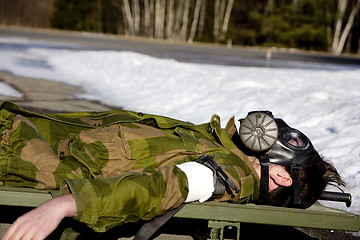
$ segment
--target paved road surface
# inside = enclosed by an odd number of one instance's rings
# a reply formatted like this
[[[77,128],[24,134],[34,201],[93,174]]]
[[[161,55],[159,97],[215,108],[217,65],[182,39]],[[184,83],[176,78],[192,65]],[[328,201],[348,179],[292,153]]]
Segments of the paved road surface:
[[[0,37],[20,37],[39,40],[77,44],[84,48],[128,51],[132,51],[142,53],[161,58],[172,58],[180,61],[184,61],[202,63],[209,63],[225,65],[244,66],[277,67],[314,67],[314,64],[304,64],[310,62],[318,63],[341,64],[356,65],[360,68],[360,56],[356,57],[336,57],[326,53],[310,53],[297,50],[289,50],[274,48],[253,48],[235,47],[229,48],[225,45],[205,44],[190,44],[157,40],[123,37],[123,36],[88,33],[71,32],[50,30],[40,30],[20,28],[10,28],[0,27]]]

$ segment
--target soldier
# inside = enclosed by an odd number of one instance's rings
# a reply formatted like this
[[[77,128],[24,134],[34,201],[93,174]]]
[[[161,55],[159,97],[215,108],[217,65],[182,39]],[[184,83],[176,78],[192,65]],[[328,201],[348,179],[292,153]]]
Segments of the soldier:
[[[179,206],[183,203],[195,201],[203,202],[208,200],[238,203],[255,202],[280,206],[308,207],[316,201],[329,183],[342,184],[341,178],[334,167],[323,159],[314,149],[309,139],[299,131],[288,126],[283,120],[274,118],[270,112],[252,112],[242,121],[238,133],[233,116],[228,122],[225,129],[221,128],[219,116],[214,115],[209,123],[197,125],[162,116],[119,110],[97,113],[84,112],[63,114],[58,113],[38,114],[24,110],[10,102],[3,102],[0,107],[1,147],[0,151],[0,181],[3,186],[28,187],[40,189],[61,189],[63,196],[53,199],[19,218],[9,229],[3,239],[43,239],[55,229],[64,217],[73,217],[96,231],[104,231],[127,222],[151,219]]]

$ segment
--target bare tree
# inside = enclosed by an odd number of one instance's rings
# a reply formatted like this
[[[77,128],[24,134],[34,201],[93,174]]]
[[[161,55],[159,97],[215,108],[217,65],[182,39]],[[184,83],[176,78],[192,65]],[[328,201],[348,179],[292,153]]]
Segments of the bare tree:
[[[188,43],[192,43],[195,37],[196,32],[198,24],[200,13],[201,6],[202,4],[202,0],[196,0],[196,2],[195,6],[193,19],[191,28],[190,33],[190,35],[188,39]]]
[[[182,25],[180,35],[180,40],[185,41],[186,41],[187,36],[188,24],[189,19],[190,5],[190,0],[185,0],[183,15],[182,21]]]
[[[203,33],[205,24],[206,8],[206,1],[204,0],[202,2],[201,10],[200,8],[200,13],[198,29],[198,35],[200,39],[203,37]]]
[[[198,33],[202,33],[205,24],[206,8],[206,0],[129,0],[110,0],[113,6],[121,11],[124,24],[124,30],[125,34],[137,36],[142,35],[148,37],[162,38],[193,42],[195,37]],[[214,33],[217,40],[223,39],[227,30],[232,7],[234,0],[216,0],[217,4],[216,15],[217,19]],[[140,6],[144,8],[141,11]],[[190,5],[194,2],[194,6]]]
[[[219,40],[219,30],[220,18],[219,13],[220,15],[220,0],[215,0],[214,13],[214,19],[213,34],[215,42],[218,42]]]
[[[220,40],[224,40],[225,39],[225,35],[227,31],[229,23],[231,13],[233,4],[234,2],[234,0],[229,0],[227,5],[225,14],[222,27],[222,31],[220,36]]]
[[[128,0],[123,0],[123,4],[122,11],[123,9],[123,14],[125,17],[126,22],[130,33],[130,35],[135,35],[134,20]],[[112,0],[115,1],[117,0]]]
[[[144,34],[146,37],[150,37],[150,5],[149,0],[144,0]]]
[[[97,0],[96,13],[97,13],[96,26],[96,31],[98,32],[102,32],[102,0]]]
[[[115,7],[122,11],[123,15],[123,19],[125,27],[125,35],[133,35],[135,34],[134,23],[133,18],[128,0],[122,0],[122,4],[120,0],[110,0],[111,4]]]
[[[336,55],[340,55],[343,50],[346,40],[352,27],[354,23],[354,20],[359,11],[360,7],[360,0],[357,0],[355,7],[353,7],[351,11],[348,19],[344,29],[341,34],[341,30],[343,23],[343,19],[346,8],[348,4],[348,0],[339,0],[338,8],[339,14],[335,29],[334,37],[333,39],[332,52]]]
[[[343,20],[345,12],[347,6],[348,0],[338,0],[338,15],[335,27],[335,30],[333,38],[332,49],[333,53],[335,51],[339,43],[340,35],[343,22]]]
[[[177,3],[175,18],[175,21],[173,35],[171,38],[174,39],[179,39],[180,37],[180,31],[182,20],[182,15],[184,7],[185,1],[183,0],[178,0]]]
[[[134,35],[139,35],[140,31],[140,11],[139,0],[132,0],[133,13],[134,29]]]
[[[52,13],[53,8],[53,4],[52,0],[28,0],[24,1],[16,0],[0,0],[0,24],[11,25],[18,25],[32,27],[37,27],[46,28],[50,26],[50,17]]]
[[[166,0],[156,0],[155,7],[155,37],[158,38],[163,38],[164,36],[165,17]]]
[[[149,31],[151,35],[152,38],[154,35],[154,24],[155,8],[155,3],[154,1],[156,0],[150,0],[150,27]]]
[[[117,8],[122,11],[124,24],[125,26],[125,32],[126,36],[128,34],[133,36],[137,35],[136,36],[140,34],[140,20],[141,18],[140,13],[140,9],[139,0],[132,0],[131,3],[131,7],[129,1],[130,0],[110,0],[113,6]]]
[[[213,28],[214,41],[217,42],[220,40],[224,40],[228,27],[230,17],[234,0],[215,0],[214,13],[214,30]],[[226,12],[225,9],[225,5],[226,7]],[[227,1],[227,6],[226,4]],[[225,16],[224,14],[225,11]]]
[[[161,18],[161,33],[160,38],[164,38],[165,23],[166,17],[165,18],[166,12],[166,0],[161,0],[160,10]]]
[[[220,1],[219,14],[219,26],[221,27],[223,22],[225,9],[226,4],[226,0],[222,0]]]
[[[175,1],[173,0],[169,0],[168,3],[167,12],[166,29],[166,38],[171,38],[173,35],[175,19]]]
[[[159,38],[160,34],[160,27],[161,21],[160,6],[161,6],[160,1],[162,0],[156,0],[155,3],[155,38]]]

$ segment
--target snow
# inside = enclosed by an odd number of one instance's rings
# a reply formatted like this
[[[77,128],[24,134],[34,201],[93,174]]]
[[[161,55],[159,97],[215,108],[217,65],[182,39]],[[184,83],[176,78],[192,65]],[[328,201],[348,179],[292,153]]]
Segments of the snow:
[[[23,96],[20,92],[13,88],[9,85],[3,82],[0,82],[0,95],[2,94],[6,96],[18,97],[22,97]]]
[[[171,59],[160,59],[132,52],[86,50],[76,46],[57,43],[42,42],[18,38],[0,38],[0,69],[19,75],[57,81],[81,87],[85,93],[76,97],[98,100],[103,103],[128,109],[164,115],[196,123],[208,122],[213,113],[221,115],[223,127],[230,117],[234,115],[238,119],[246,116],[248,111],[259,110],[271,110],[276,117],[283,118],[289,125],[299,129],[309,137],[317,150],[333,163],[347,183],[346,192],[352,193],[353,203],[350,208],[346,208],[344,203],[322,202],[327,205],[360,214],[360,145],[360,67],[339,65],[299,63],[300,68],[270,68],[227,66],[179,62]],[[0,94],[18,97],[22,95],[11,87],[0,82]]]

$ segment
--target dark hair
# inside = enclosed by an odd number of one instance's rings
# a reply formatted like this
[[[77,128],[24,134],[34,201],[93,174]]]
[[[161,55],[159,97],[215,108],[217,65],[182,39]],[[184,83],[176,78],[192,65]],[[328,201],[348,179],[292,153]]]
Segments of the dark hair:
[[[316,202],[320,197],[320,196],[325,189],[327,185],[333,185],[339,187],[345,185],[339,174],[335,168],[331,163],[327,161],[321,156],[316,152],[316,160],[300,168],[300,177],[301,195],[302,207],[306,208],[310,206]],[[293,190],[292,186],[288,187],[279,186],[278,188],[270,192],[270,205],[280,206],[284,206],[289,200],[292,194]],[[290,174],[290,167],[286,167],[286,169]]]

